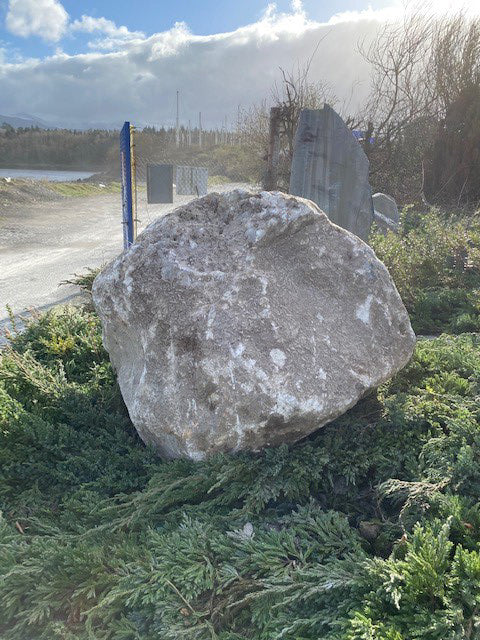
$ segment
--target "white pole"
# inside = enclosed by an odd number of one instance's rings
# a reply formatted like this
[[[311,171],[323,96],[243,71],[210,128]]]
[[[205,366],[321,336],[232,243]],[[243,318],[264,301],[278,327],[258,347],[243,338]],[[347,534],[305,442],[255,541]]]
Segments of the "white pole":
[[[176,146],[179,147],[180,145],[180,140],[179,119],[179,92],[177,89],[176,94]]]

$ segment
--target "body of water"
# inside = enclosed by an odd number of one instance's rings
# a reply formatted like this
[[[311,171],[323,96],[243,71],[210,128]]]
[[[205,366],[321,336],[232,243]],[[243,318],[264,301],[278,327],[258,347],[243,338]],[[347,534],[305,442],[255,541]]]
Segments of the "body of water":
[[[8,169],[0,168],[0,178],[19,178],[37,180],[42,180],[60,182],[69,182],[90,177],[95,172],[77,171],[28,169]]]

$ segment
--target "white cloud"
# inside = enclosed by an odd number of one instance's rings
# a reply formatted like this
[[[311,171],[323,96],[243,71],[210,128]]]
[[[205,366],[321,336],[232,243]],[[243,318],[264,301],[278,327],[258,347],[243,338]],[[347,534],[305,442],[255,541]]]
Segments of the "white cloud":
[[[329,24],[336,24],[340,22],[351,22],[365,20],[375,20],[381,22],[401,20],[404,15],[422,15],[430,17],[438,17],[444,15],[449,15],[463,13],[467,16],[480,16],[480,0],[436,0],[432,1],[424,0],[391,0],[390,4],[382,8],[375,9],[369,4],[365,9],[359,10],[344,11],[333,15],[329,20]]]
[[[206,126],[220,124],[226,114],[232,122],[240,103],[244,108],[269,97],[272,84],[278,79],[279,67],[289,69],[308,60],[321,42],[310,68],[311,80],[328,82],[341,101],[348,103],[350,112],[362,103],[368,91],[369,68],[358,52],[358,43],[375,35],[385,14],[373,11],[335,18],[331,23],[323,24],[308,19],[297,0],[290,13],[280,13],[271,5],[258,21],[230,32],[206,36],[192,34],[184,23],[177,23],[170,30],[147,37],[138,32],[131,32],[104,18],[83,17],[71,24],[70,31],[96,34],[100,37],[91,53],[72,55],[60,52],[43,60],[7,63],[0,66],[0,89],[4,113],[27,111],[45,119],[74,126],[87,122],[119,122],[128,119],[138,123],[169,124],[174,122],[176,89],[180,90],[180,114],[182,123],[196,122],[200,110]]]
[[[81,19],[73,21],[70,26],[72,31],[83,31],[89,33],[100,32],[110,36],[128,36],[130,32],[127,27],[123,26],[117,27],[114,22],[103,17],[99,18],[95,18],[91,16],[82,15]]]
[[[70,33],[81,32],[92,34],[98,34],[100,37],[96,40],[89,43],[89,47],[95,49],[102,49],[109,50],[117,48],[126,42],[132,40],[145,38],[145,33],[138,31],[131,31],[125,26],[118,26],[112,21],[104,17],[96,18],[86,15],[82,15],[81,19],[75,20],[70,24],[69,29]]]
[[[66,31],[68,20],[68,14],[61,3],[56,0],[9,0],[8,8],[6,18],[6,27],[13,34],[24,37],[35,35],[40,37],[46,41],[56,42],[62,38]]]
[[[176,89],[180,91],[181,120],[196,122],[201,110],[205,126],[216,125],[227,115],[231,123],[240,104],[245,107],[269,97],[272,84],[278,79],[279,67],[289,69],[308,60],[321,40],[321,45],[311,68],[312,80],[326,79],[341,98],[349,99],[352,85],[356,87],[353,101],[360,101],[365,92],[366,65],[357,52],[357,43],[378,27],[368,21],[330,26],[310,21],[300,12],[284,14],[271,11],[257,22],[228,33],[200,36],[191,33],[185,24],[179,23],[167,31],[147,37],[126,38],[120,43],[111,51],[98,51],[70,56],[63,53],[25,64],[8,64],[0,67],[0,87],[4,111],[13,113],[26,110],[50,121],[74,124],[85,122],[119,122],[128,119],[138,123],[168,124],[174,121]],[[84,19],[81,28],[93,28],[99,24]],[[112,27],[103,23],[104,32]]]
[[[340,12],[332,16],[329,21],[329,24],[337,24],[343,22],[354,22],[366,20],[370,20],[380,22],[384,22],[397,20],[402,17],[403,12],[402,8],[395,5],[394,5],[380,9],[374,9],[370,6],[363,10],[356,10]]]
[[[104,17],[97,18],[83,14],[80,19],[70,21],[69,15],[59,0],[9,0],[6,22],[7,29],[13,34],[24,37],[35,35],[40,37],[46,41],[57,42],[68,33],[73,34],[80,32],[98,35],[98,39],[88,44],[93,48],[104,49],[113,49],[118,47],[130,40],[145,38],[145,33],[138,31],[132,32],[125,26],[118,26],[112,21]]]

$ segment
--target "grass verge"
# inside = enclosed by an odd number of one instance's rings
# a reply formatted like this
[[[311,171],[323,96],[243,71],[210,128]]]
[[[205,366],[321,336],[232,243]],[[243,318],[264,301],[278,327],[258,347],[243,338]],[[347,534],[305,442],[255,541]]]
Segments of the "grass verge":
[[[48,188],[60,195],[66,197],[83,197],[102,194],[113,193],[121,193],[121,184],[118,182],[109,182],[102,186],[98,184],[90,182],[48,182]]]

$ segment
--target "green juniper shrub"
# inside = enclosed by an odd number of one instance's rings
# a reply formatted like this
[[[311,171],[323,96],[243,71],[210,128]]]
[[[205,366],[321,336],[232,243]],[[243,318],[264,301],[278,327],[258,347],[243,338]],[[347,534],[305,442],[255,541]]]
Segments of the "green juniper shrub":
[[[74,277],[61,283],[62,285],[67,284],[74,285],[80,288],[83,292],[91,293],[93,282],[98,274],[102,269],[102,267],[98,267],[96,268],[87,268],[85,272],[81,274],[74,274]]]
[[[129,420],[101,340],[98,318],[86,308],[63,308],[35,318],[0,356],[0,609],[1,640],[212,640],[364,640],[442,640],[480,637],[480,506],[480,439],[478,398],[480,394],[480,338],[472,334],[420,341],[410,366],[343,416],[296,445],[273,448],[258,454],[218,455],[204,462],[162,461],[140,441]]]
[[[444,332],[457,333],[480,330],[480,218],[476,215],[446,214],[434,209],[421,213],[408,206],[402,213],[399,234],[389,232],[385,235],[378,233],[372,233],[371,243],[377,255],[386,265],[410,314],[413,328],[417,334],[434,335]]]
[[[84,491],[92,487],[103,496],[140,487],[149,475],[149,467],[157,462],[154,452],[143,449],[129,420],[107,356],[101,344],[99,321],[93,313],[71,307],[42,315],[29,324],[24,332],[18,335],[1,355],[0,376],[0,505],[11,508],[13,495],[17,505],[27,499],[29,509],[45,507],[70,498],[75,490]]]

